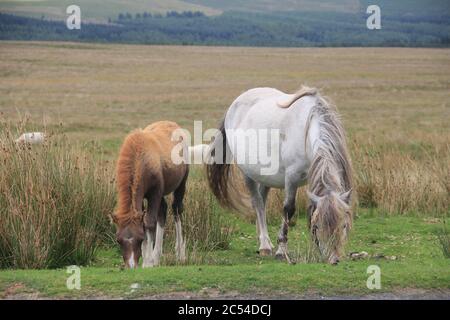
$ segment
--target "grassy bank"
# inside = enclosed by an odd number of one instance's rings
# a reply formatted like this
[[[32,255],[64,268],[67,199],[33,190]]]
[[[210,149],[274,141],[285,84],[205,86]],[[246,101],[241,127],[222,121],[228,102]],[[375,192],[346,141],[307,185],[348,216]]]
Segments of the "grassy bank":
[[[33,297],[83,298],[108,297],[138,298],[160,294],[176,294],[181,292],[183,297],[191,295],[240,294],[271,296],[298,296],[310,294],[329,295],[350,294],[355,296],[374,292],[388,292],[402,288],[431,289],[450,289],[450,261],[442,253],[436,233],[439,228],[439,220],[414,217],[379,217],[366,213],[357,218],[348,251],[368,251],[369,259],[354,261],[347,259],[337,266],[316,263],[308,264],[299,263],[292,265],[277,261],[273,257],[261,258],[255,252],[257,248],[254,225],[237,220],[229,250],[220,250],[212,252],[209,258],[210,265],[196,265],[180,267],[166,266],[151,269],[123,270],[119,268],[120,258],[115,249],[101,250],[95,263],[81,269],[81,290],[67,290],[66,285],[67,274],[65,269],[47,270],[5,270],[0,272],[0,289],[5,297],[9,295],[18,295]],[[304,217],[301,217],[290,238],[291,250],[294,256],[296,251],[301,252],[306,240],[305,236]],[[368,277],[367,270],[368,265],[378,265],[381,270],[381,290],[370,290],[365,286]],[[271,225],[271,237],[275,236],[278,227]]]

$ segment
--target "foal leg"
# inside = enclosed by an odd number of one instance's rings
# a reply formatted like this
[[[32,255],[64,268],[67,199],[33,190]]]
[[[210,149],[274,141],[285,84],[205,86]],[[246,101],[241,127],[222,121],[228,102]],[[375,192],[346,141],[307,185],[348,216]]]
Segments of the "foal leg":
[[[258,233],[260,243],[259,254],[262,256],[272,255],[272,244],[268,232],[265,211],[264,201],[263,197],[260,193],[258,183],[257,183],[249,177],[245,177],[245,182],[248,189],[251,195],[252,205],[255,210],[257,214],[257,230],[259,230],[259,235]]]
[[[174,192],[174,196],[172,206],[174,217],[176,229],[176,243],[175,248],[178,261],[182,262],[186,262],[186,244],[183,238],[181,221],[183,210],[183,200],[186,188],[186,181],[188,176],[188,172],[180,185]]]
[[[160,209],[158,213],[157,220],[156,237],[155,242],[155,246],[153,252],[153,266],[157,266],[160,264],[160,260],[163,252],[163,241],[164,231],[167,213],[167,204],[164,198],[162,196],[160,204]]]
[[[142,248],[145,249],[143,255],[144,259],[143,264],[143,268],[147,267],[151,267],[156,265],[154,260],[155,254],[156,248],[157,250],[158,231],[160,223],[160,211],[164,207],[162,203],[164,200],[160,194],[150,193],[150,195],[147,199],[149,204],[148,207],[148,211],[144,219],[144,223],[146,232],[146,240],[145,240]],[[165,215],[164,217],[164,223],[165,221]],[[157,262],[159,263],[159,259]],[[166,207],[167,210],[167,204]]]
[[[291,181],[286,177],[285,190],[285,197],[283,209],[284,212],[281,226],[278,237],[278,248],[276,252],[276,259],[282,259],[286,258],[289,261],[287,244],[288,238],[288,229],[290,220],[295,212],[295,202],[297,190],[297,185]]]
[[[154,245],[155,241],[156,225],[157,214],[148,210],[145,215],[144,218],[145,240],[142,243],[142,248],[141,246],[142,252],[143,260],[150,263],[153,253]],[[147,197],[148,208],[149,206],[149,197]]]

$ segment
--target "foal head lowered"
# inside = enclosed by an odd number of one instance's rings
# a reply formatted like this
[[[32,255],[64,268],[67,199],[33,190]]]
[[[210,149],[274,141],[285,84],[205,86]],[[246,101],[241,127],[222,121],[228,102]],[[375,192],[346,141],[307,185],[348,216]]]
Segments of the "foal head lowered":
[[[351,191],[339,194],[335,192],[328,192],[322,196],[318,196],[308,192],[311,203],[308,209],[311,234],[314,242],[316,243],[322,256],[326,257],[329,263],[334,264],[338,263],[342,253],[342,249],[347,239],[347,237],[352,225],[352,215],[350,203],[350,197]]]
[[[124,221],[118,220],[115,215],[112,216],[113,220],[116,225],[116,239],[120,246],[124,263],[127,268],[134,268],[138,266],[139,260],[142,254],[141,247],[143,240],[144,242],[145,237],[143,221],[143,214],[136,213],[133,217]]]

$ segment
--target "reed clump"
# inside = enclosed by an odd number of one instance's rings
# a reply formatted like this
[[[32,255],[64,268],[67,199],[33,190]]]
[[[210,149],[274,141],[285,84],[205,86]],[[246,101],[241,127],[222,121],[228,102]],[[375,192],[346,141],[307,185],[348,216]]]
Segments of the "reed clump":
[[[112,212],[115,204],[115,197],[109,164],[94,158],[72,144],[67,143],[65,136],[48,134],[45,142],[39,145],[21,144],[14,142],[21,128],[14,128],[3,122],[0,135],[0,268],[48,268],[61,267],[72,264],[85,265],[93,260],[97,249],[112,230],[106,215]]]

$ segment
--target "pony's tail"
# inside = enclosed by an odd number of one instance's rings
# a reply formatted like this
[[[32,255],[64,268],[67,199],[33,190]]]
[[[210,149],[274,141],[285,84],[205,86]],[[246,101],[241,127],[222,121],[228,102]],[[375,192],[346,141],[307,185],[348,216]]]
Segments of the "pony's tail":
[[[251,204],[249,195],[245,191],[241,181],[238,181],[239,173],[233,164],[231,164],[231,154],[226,139],[226,133],[223,119],[220,124],[219,130],[220,134],[216,135],[215,139],[210,146],[206,167],[206,171],[209,187],[221,206],[237,211],[247,216],[251,211]]]
[[[315,88],[311,88],[306,86],[302,86],[296,93],[292,94],[290,98],[286,101],[277,103],[278,107],[283,108],[288,108],[298,100],[303,97],[306,96],[315,96],[318,92],[319,91]]]

